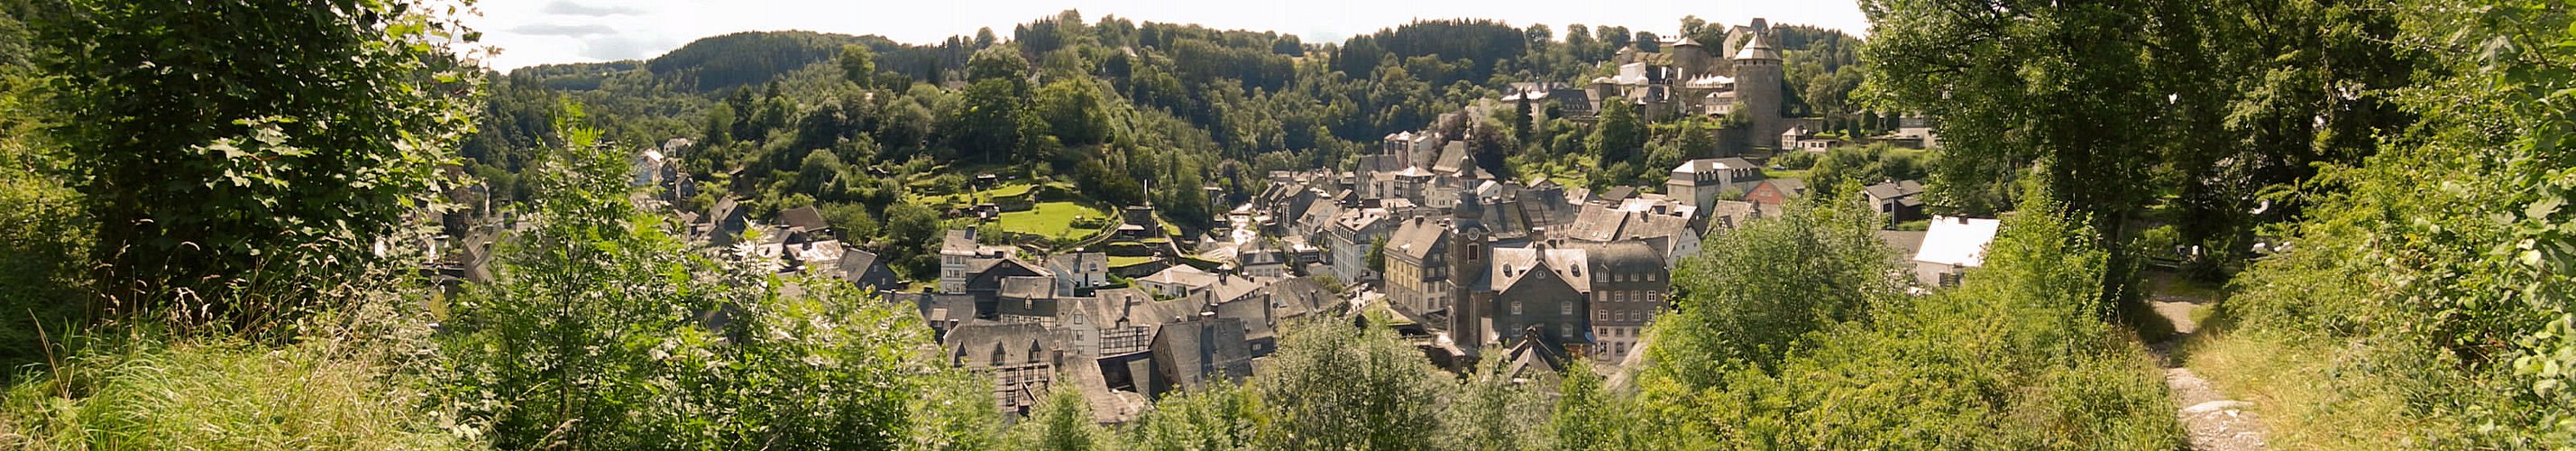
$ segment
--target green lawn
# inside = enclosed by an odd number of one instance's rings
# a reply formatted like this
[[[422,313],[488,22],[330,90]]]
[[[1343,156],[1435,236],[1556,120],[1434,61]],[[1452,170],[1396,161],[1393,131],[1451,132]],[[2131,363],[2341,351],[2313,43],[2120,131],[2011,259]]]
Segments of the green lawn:
[[[1074,227],[1073,222],[1078,218],[1103,218],[1106,213],[1071,202],[1047,202],[1038,204],[1030,211],[1003,213],[994,225],[1000,230],[1059,238],[1080,238],[1098,230]]]
[[[968,193],[930,196],[926,195],[919,198],[918,204],[928,206],[940,206],[954,204],[964,205],[997,199],[1024,196],[1033,190],[1039,185],[1025,181],[1012,181],[992,189]],[[1064,186],[1070,189],[1070,184]]]
[[[1124,257],[1112,256],[1108,258],[1108,267],[1115,268],[1120,268],[1153,262],[1157,259],[1150,257]]]

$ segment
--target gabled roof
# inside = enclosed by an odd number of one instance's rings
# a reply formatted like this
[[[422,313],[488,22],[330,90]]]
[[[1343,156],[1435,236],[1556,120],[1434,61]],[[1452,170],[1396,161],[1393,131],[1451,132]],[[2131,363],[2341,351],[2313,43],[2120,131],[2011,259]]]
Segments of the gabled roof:
[[[1044,362],[1050,360],[1043,353],[1058,350],[1058,345],[1044,326],[1033,323],[1013,323],[979,322],[958,326],[947,333],[945,346],[949,352],[949,357],[967,367],[984,367],[1021,365],[1033,360]],[[996,349],[1004,357],[999,361],[994,360]],[[1031,348],[1038,350],[1042,354],[1033,357],[1030,353]]]
[[[791,227],[799,228],[809,231],[823,230],[830,227],[816,208],[811,206],[806,206],[779,211],[781,222]]]
[[[1447,230],[1442,223],[1421,216],[1417,216],[1410,220],[1406,220],[1388,240],[1386,246],[1391,253],[1400,254],[1415,261],[1421,261],[1427,258],[1439,245]]]
[[[1205,288],[1215,285],[1218,281],[1217,276],[1187,265],[1175,265],[1162,271],[1153,274],[1139,280],[1145,282],[1199,288]]]
[[[1969,267],[1977,267],[1982,265],[1986,247],[1996,237],[2000,222],[1995,219],[1957,218],[1944,216],[1934,218],[1924,236],[1920,250],[1915,254],[1913,261]]]
[[[1757,185],[1756,190],[1762,185],[1769,185],[1780,191],[1782,194],[1790,196],[1799,196],[1804,195],[1807,189],[1807,185],[1803,180],[1791,178],[1777,178],[1763,181],[1761,185]]]
[[[1919,182],[1910,180],[1885,182],[1864,187],[1864,193],[1877,199],[1884,200],[1892,200],[1912,196],[1922,192],[1923,188]]]
[[[1013,299],[1053,299],[1055,281],[1053,277],[1041,276],[1015,276],[1003,278],[998,295],[1004,298]]]
[[[1465,166],[1469,153],[1465,141],[1453,141],[1443,146],[1442,152],[1436,161],[1431,171],[1438,174],[1457,174]]]
[[[1156,330],[1152,352],[1158,367],[1171,368],[1175,374],[1167,374],[1173,384],[1185,390],[1195,389],[1209,382],[1220,380],[1240,381],[1252,375],[1250,348],[1241,319],[1215,318],[1163,325]]]
[[[1491,255],[1493,264],[1490,289],[1496,292],[1509,292],[1528,284],[1540,284],[1561,283],[1579,292],[1590,292],[1587,268],[1589,268],[1588,253],[1583,250],[1541,246],[1536,247],[1494,248]]]

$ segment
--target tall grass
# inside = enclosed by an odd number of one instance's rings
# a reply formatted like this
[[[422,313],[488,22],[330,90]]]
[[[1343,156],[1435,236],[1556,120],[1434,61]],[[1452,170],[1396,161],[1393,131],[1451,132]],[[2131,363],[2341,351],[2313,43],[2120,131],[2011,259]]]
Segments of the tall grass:
[[[328,340],[273,347],[221,340],[166,342],[140,337],[122,337],[91,344],[62,364],[8,387],[5,401],[0,401],[0,445],[38,449],[452,449],[469,444],[444,430],[420,410],[425,393],[414,377],[400,375],[342,341]]]

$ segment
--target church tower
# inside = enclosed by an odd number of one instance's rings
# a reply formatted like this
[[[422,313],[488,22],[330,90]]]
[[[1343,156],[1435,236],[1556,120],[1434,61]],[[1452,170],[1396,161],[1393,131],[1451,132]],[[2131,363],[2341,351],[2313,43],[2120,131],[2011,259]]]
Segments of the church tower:
[[[1751,39],[1733,58],[1736,74],[1736,96],[1745,107],[1732,113],[1745,115],[1749,119],[1751,144],[1756,147],[1778,148],[1779,136],[1785,129],[1785,122],[1782,117],[1783,75],[1780,56],[1767,42],[1767,33],[1754,33]]]

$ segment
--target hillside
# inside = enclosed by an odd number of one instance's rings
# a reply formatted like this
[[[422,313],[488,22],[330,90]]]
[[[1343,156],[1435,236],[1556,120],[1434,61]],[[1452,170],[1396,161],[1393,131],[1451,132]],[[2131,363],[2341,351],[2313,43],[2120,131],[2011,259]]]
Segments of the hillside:
[[[26,0],[0,4],[0,276],[0,449],[2248,449],[2548,449],[2576,440],[2576,18],[2561,5],[2493,0],[2124,0],[2078,3],[1864,0],[1868,39],[1807,25],[1682,20],[1675,36],[1617,25],[1421,20],[1338,41],[1065,13],[925,44],[795,30],[710,36],[649,60],[485,70],[462,54],[478,35],[436,2]]]

